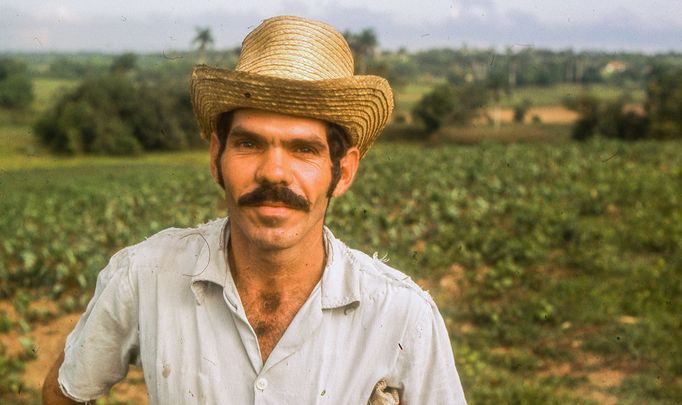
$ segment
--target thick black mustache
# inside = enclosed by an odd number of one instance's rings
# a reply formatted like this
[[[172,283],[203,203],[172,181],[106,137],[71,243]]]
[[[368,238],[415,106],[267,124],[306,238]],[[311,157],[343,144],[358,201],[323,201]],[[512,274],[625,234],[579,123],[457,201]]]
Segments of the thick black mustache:
[[[290,208],[299,210],[309,212],[310,208],[310,202],[304,197],[297,194],[288,188],[283,186],[278,186],[268,183],[264,183],[256,189],[244,195],[238,199],[238,205],[243,206],[259,206],[266,202],[277,203],[281,203]]]

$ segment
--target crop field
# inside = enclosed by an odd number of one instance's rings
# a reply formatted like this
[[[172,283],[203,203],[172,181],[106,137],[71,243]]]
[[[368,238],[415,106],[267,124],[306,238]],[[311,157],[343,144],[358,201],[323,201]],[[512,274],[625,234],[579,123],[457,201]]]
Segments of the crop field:
[[[586,143],[480,143],[469,146],[386,143],[377,145],[362,163],[359,176],[349,193],[333,202],[326,223],[342,241],[371,254],[386,255],[391,265],[406,272],[433,295],[446,320],[465,392],[471,404],[559,404],[574,403],[675,404],[682,396],[682,208],[682,142],[623,143],[597,140]],[[96,274],[115,251],[170,226],[187,227],[225,214],[219,188],[210,180],[207,157],[203,152],[149,155],[141,158],[22,158],[0,153],[0,403],[39,403],[38,382],[58,353],[61,343],[93,291]],[[138,372],[101,403],[123,403],[145,397],[143,383]]]
[[[529,86],[511,89],[509,93],[505,93],[501,99],[501,107],[509,109],[522,102],[526,99],[531,101],[533,107],[561,106],[565,99],[577,96],[583,93],[589,93],[601,99],[612,100],[621,97],[625,97],[629,103],[638,104],[643,103],[645,96],[644,91],[635,85],[619,87],[611,85],[597,84],[586,85],[562,83],[550,86]],[[396,98],[396,109],[400,112],[409,112],[424,94],[436,85],[442,83],[443,80],[430,79],[407,84],[398,89],[399,94]]]

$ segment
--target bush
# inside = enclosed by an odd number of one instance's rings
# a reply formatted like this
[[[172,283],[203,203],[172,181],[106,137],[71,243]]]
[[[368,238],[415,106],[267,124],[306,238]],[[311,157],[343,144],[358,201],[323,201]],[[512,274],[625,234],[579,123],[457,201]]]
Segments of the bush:
[[[513,110],[513,121],[517,123],[524,123],[525,117],[529,110],[532,104],[531,100],[525,97],[522,101],[514,105]]]
[[[435,132],[445,124],[465,125],[469,124],[472,119],[487,102],[487,92],[479,86],[473,84],[469,84],[457,86],[449,83],[445,83],[437,86],[423,97],[413,109],[413,116],[423,124],[427,133],[431,134]]]
[[[602,101],[590,94],[583,94],[573,99],[567,100],[564,105],[578,113],[579,117],[572,130],[572,138],[578,140],[584,140],[598,134],[608,138],[627,140],[633,140],[645,138],[649,133],[649,118],[627,107],[624,99],[619,99],[607,102]]]
[[[25,109],[29,107],[33,100],[34,96],[32,83],[30,79],[26,65],[23,63],[12,59],[2,58],[0,61],[0,107],[15,109]]]
[[[432,133],[439,129],[443,125],[451,111],[455,108],[456,102],[456,95],[454,91],[454,87],[449,84],[443,84],[436,87],[430,92],[423,97],[413,109],[413,115],[422,122],[427,132]]]
[[[44,114],[35,124],[35,132],[41,143],[54,152],[65,154],[111,154],[116,155],[135,154],[143,151],[183,149],[199,141],[187,91],[179,80],[135,80],[120,74],[108,74],[86,80],[72,92],[62,97],[53,108]]]
[[[618,99],[613,101],[605,103],[602,107],[601,117],[598,126],[598,132],[606,137],[627,140],[635,140],[644,138],[648,135],[649,121],[647,116],[638,113],[633,110],[628,109],[623,99]]]
[[[651,121],[651,133],[653,137],[660,138],[678,138],[682,137],[682,68],[675,69],[658,66],[653,69],[647,85],[647,101],[645,107]]]

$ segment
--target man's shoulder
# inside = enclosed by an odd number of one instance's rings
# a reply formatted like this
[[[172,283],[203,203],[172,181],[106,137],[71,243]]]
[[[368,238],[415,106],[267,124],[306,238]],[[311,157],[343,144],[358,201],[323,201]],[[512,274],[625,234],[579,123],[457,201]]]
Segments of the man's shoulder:
[[[429,293],[425,291],[405,273],[389,265],[388,255],[380,257],[376,252],[371,256],[359,250],[348,247],[344,243],[337,240],[340,244],[350,265],[347,270],[352,271],[357,278],[362,294],[374,299],[382,297],[389,299],[407,300],[434,308],[435,304]]]
[[[167,228],[156,233],[135,245],[131,246],[127,248],[132,256],[139,262],[147,262],[175,256],[194,255],[199,251],[205,248],[212,249],[219,249],[221,240],[220,235],[227,219],[223,218],[210,221],[192,228],[181,228],[173,227]]]

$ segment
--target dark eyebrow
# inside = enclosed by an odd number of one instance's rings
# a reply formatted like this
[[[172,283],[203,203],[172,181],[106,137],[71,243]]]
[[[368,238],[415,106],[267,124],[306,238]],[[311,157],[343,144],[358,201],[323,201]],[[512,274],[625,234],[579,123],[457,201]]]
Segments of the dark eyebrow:
[[[255,138],[255,140],[264,141],[264,137],[259,134],[245,129],[241,127],[237,126],[232,128],[228,135],[228,140],[230,136],[231,137],[238,137],[242,138],[244,137],[251,138]]]
[[[322,151],[328,149],[327,143],[320,140],[313,136],[307,136],[303,135],[289,140],[282,141],[283,144],[288,147],[304,145],[314,147]],[[266,137],[262,136],[262,135],[239,126],[237,126],[232,128],[228,136],[228,140],[230,137],[237,138],[248,138],[258,142],[267,142]]]

